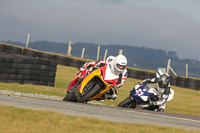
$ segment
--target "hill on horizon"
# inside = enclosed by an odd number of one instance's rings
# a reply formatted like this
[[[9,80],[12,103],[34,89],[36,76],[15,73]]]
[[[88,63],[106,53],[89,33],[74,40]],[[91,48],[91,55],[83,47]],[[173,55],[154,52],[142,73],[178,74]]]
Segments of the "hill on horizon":
[[[117,45],[111,44],[109,45],[100,45],[100,52],[99,59],[103,59],[104,57],[105,50],[108,49],[107,57],[110,55],[116,56],[119,52],[119,48],[123,50],[123,54],[127,57],[128,62],[128,66],[131,67],[142,69],[151,70],[156,70],[160,67],[164,67],[165,68],[167,67],[168,59],[171,59],[171,66],[176,73],[181,76],[185,76],[186,66],[187,63],[189,67],[189,77],[200,77],[200,74],[197,72],[200,72],[200,62],[196,60],[190,59],[179,59],[175,51],[167,51],[160,49],[156,49],[143,47],[139,47],[126,45]],[[67,55],[68,45],[67,43],[61,43],[45,41],[36,41],[34,42],[29,42],[29,48],[30,48],[43,51]],[[96,60],[98,44],[78,42],[71,45],[72,47],[71,55],[77,57],[81,57],[83,47],[84,48],[85,48],[84,58]],[[25,48],[26,44],[20,42],[8,41],[1,41],[5,43],[21,46]]]

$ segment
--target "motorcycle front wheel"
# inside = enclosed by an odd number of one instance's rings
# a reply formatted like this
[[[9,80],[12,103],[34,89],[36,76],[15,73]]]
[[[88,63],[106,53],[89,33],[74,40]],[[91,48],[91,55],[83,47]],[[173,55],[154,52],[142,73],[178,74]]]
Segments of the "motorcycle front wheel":
[[[69,89],[66,95],[63,100],[64,101],[76,102],[75,93],[76,88],[74,84],[70,90]]]
[[[136,101],[132,100],[131,97],[128,97],[125,99],[116,106],[120,107],[131,108],[135,108],[136,106]]]
[[[94,96],[99,92],[100,88],[101,88],[99,84],[92,82],[93,83],[89,83],[83,90],[84,91],[82,95],[77,99],[77,102],[83,103],[88,101],[88,99],[93,97]]]

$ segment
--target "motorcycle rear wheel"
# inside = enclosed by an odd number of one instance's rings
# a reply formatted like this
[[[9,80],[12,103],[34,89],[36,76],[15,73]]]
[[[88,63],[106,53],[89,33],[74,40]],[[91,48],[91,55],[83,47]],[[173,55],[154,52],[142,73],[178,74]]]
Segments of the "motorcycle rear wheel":
[[[69,89],[66,95],[63,100],[64,101],[76,102],[75,93],[76,88],[74,84],[70,90]]]
[[[119,107],[131,108],[135,108],[136,106],[136,101],[132,100],[131,97],[127,97],[127,98],[122,101],[122,102],[117,105]]]
[[[100,85],[96,83],[97,84],[92,85],[94,84],[92,82],[90,86],[89,84],[89,87],[85,89],[86,88],[84,88],[86,91],[84,95],[80,96],[77,100],[77,102],[82,103],[87,102],[89,98],[91,98],[96,95],[99,91],[101,87],[100,86]]]

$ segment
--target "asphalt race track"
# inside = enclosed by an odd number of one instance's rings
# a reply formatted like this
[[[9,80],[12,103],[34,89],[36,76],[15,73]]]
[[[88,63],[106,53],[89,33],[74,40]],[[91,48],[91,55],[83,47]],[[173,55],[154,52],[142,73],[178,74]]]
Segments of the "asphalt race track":
[[[52,100],[40,99],[24,97],[12,96],[4,95],[0,95],[0,104],[3,105],[9,105],[24,108],[34,109],[41,110],[49,110],[58,112],[69,115],[80,116],[85,116],[97,118],[110,121],[123,122],[137,123],[164,126],[173,127],[177,127],[185,129],[200,129],[200,117],[196,116],[183,115],[177,114],[158,112],[149,111],[136,109],[132,109],[113,107],[109,107],[98,105],[87,104],[79,103],[75,103],[62,101]]]

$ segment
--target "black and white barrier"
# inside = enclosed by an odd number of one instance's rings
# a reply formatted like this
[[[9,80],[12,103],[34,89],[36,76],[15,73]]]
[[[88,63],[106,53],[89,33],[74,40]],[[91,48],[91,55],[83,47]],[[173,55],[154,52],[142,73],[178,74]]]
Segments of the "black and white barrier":
[[[0,54],[2,55],[6,54],[7,56],[8,57],[3,57],[3,55],[0,59],[0,70],[1,76],[0,81],[9,81],[14,82],[12,81],[17,80],[21,83],[29,83],[45,85],[53,86],[54,85],[56,69],[57,64],[69,66],[78,68],[82,66],[86,61],[86,60],[75,58],[68,56],[60,54],[56,54],[48,52],[45,52],[27,48],[20,47],[13,45],[2,43],[0,43]],[[171,76],[171,85],[172,85],[180,87],[189,88],[195,90],[200,90],[200,79],[196,78],[188,78],[180,76]],[[156,76],[156,72],[152,72],[148,71],[135,69],[132,68],[128,68],[128,77],[131,78],[139,79],[143,80],[147,78],[153,78]]]
[[[11,83],[29,84],[40,85],[49,86],[54,87],[55,77],[56,76],[57,64],[56,62],[44,59],[34,58],[21,55],[11,54],[1,54],[0,57],[0,82]]]

